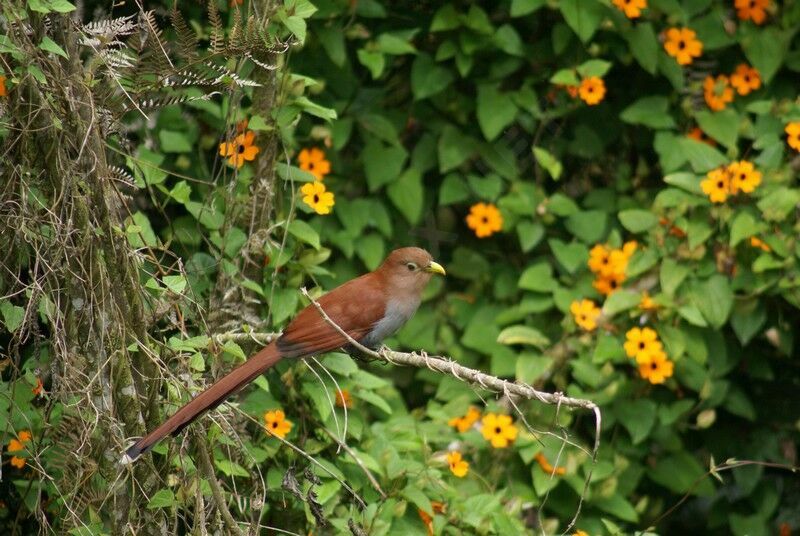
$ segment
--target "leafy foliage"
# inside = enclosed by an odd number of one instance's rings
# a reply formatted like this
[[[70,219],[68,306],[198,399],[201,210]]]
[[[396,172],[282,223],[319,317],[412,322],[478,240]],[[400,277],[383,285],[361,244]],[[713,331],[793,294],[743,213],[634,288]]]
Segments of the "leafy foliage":
[[[304,284],[318,293],[374,267],[397,244],[426,246],[447,268],[448,279],[432,283],[416,316],[387,345],[442,354],[499,376],[596,402],[604,412],[599,455],[591,460],[594,425],[589,415],[485,394],[429,370],[390,369],[335,353],[308,363],[282,363],[227,407],[204,434],[225,493],[237,498],[232,516],[245,521],[263,496],[262,524],[302,532],[324,525],[339,533],[356,524],[369,534],[457,533],[506,534],[584,530],[590,534],[657,533],[769,534],[797,528],[798,480],[780,467],[796,466],[798,351],[794,335],[800,301],[797,259],[798,153],[789,125],[800,121],[798,91],[800,2],[768,2],[763,17],[726,0],[650,0],[635,18],[615,0],[464,2],[290,0],[241,6],[211,0],[206,9],[166,6],[172,28],[162,33],[156,11],[82,25],[83,50],[110,128],[109,154],[118,155],[106,175],[135,200],[116,233],[140,254],[140,277],[147,310],[157,319],[146,342],[131,336],[132,351],[164,355],[164,405],[187,400],[190,387],[244,359],[255,347],[248,336],[219,338],[221,331],[278,331],[304,303],[297,289]],[[44,404],[32,390],[54,358],[41,331],[55,319],[50,294],[2,283],[0,320],[22,356],[2,377],[0,407],[13,431],[32,430],[37,463],[57,477],[79,474],[56,440],[90,412],[57,391]],[[198,523],[197,496],[212,502],[213,490],[201,462],[175,440],[157,446],[155,460],[168,476],[142,504],[183,527]],[[8,505],[26,516],[63,514],[53,482],[24,469],[12,471]],[[103,515],[105,475],[93,472],[91,486],[67,499],[92,534],[107,534],[112,521]],[[3,35],[0,53],[17,61],[7,75],[10,92],[41,72]],[[260,155],[231,166],[217,148],[253,131]],[[291,424],[282,438],[264,431],[264,413],[281,409]],[[70,50],[51,36],[40,40],[37,53],[60,58]],[[28,2],[32,13],[61,12],[67,2]],[[279,82],[264,101],[264,73],[277,71]],[[274,179],[269,203],[260,204],[259,183]],[[33,188],[29,203],[42,213],[41,191]],[[334,193],[320,211],[313,194]],[[220,294],[244,296],[230,308]],[[320,148],[311,165],[300,153]],[[262,209],[269,225],[252,228]]]

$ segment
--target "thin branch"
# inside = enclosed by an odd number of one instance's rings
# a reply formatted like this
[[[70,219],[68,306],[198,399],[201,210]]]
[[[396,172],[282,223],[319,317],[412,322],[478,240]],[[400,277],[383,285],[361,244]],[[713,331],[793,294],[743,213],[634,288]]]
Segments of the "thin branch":
[[[387,496],[380,486],[377,480],[372,473],[358,456],[354,450],[341,440],[332,432],[326,428],[321,428],[324,432],[354,459],[357,464],[363,471],[374,488],[380,495],[383,500],[387,500]]]
[[[209,482],[214,500],[218,510],[221,514],[230,532],[238,536],[244,536],[244,534],[238,526],[227,506],[223,492],[216,477],[214,469],[208,452],[206,443],[198,432],[196,439],[196,446],[199,454],[200,468]]]

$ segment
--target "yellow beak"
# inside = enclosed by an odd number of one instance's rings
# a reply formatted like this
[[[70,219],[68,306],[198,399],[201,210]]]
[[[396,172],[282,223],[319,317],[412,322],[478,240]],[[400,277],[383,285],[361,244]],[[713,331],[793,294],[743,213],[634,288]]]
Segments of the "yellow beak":
[[[444,268],[439,264],[433,261],[431,261],[429,265],[423,269],[425,271],[434,274],[438,274],[446,277],[446,272]]]

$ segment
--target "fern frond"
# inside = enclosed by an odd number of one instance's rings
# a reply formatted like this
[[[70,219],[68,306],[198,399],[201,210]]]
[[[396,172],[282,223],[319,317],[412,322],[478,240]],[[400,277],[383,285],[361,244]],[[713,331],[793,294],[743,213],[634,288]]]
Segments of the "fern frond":
[[[170,13],[171,22],[176,32],[178,47],[177,51],[179,56],[189,63],[195,62],[198,57],[197,51],[198,45],[198,40],[196,34],[187,24],[177,7],[177,2],[175,2]]]
[[[216,4],[216,0],[208,0],[208,10],[209,20],[211,24],[210,43],[210,52],[213,54],[217,54],[223,52],[225,45],[225,41],[223,24]]]

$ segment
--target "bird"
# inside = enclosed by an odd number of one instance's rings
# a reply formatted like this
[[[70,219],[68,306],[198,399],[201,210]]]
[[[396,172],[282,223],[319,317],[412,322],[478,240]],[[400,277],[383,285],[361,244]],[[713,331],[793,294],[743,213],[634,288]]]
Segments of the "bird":
[[[391,252],[375,270],[344,283],[320,297],[316,302],[330,319],[351,338],[365,347],[377,348],[383,340],[396,332],[413,316],[420,304],[423,291],[433,274],[446,275],[445,269],[425,250],[417,247],[404,247]],[[302,358],[340,349],[353,353],[354,349],[347,338],[326,320],[313,304],[308,304],[294,318],[279,337],[191,400],[158,426],[127,449],[121,460],[123,464],[131,463],[168,435],[176,435],[205,412],[218,406],[229,397],[243,388],[282,359],[289,358]]]

